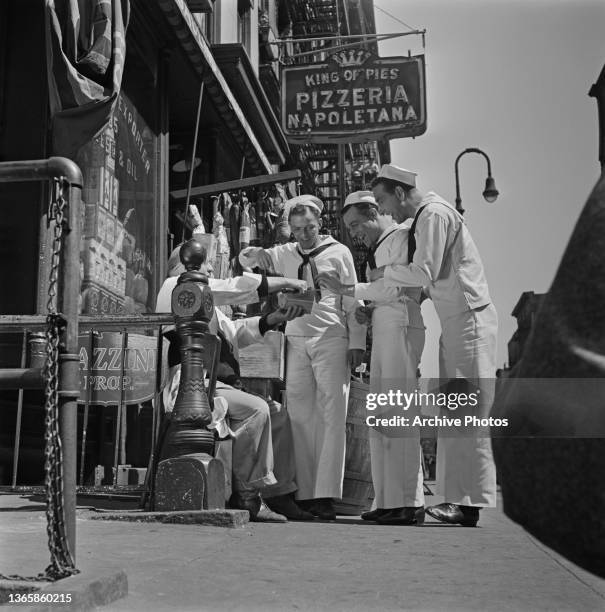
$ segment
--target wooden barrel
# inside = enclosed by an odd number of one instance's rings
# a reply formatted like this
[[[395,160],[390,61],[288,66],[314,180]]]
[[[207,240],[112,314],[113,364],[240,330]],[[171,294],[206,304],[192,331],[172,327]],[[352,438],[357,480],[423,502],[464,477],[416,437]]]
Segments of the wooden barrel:
[[[367,384],[357,381],[351,381],[346,428],[346,447],[345,470],[343,485],[343,498],[335,502],[335,507],[337,514],[350,515],[358,515],[365,510],[369,509],[374,497],[371,474],[370,454],[368,430],[365,420],[368,412],[365,407],[366,395],[369,389]]]

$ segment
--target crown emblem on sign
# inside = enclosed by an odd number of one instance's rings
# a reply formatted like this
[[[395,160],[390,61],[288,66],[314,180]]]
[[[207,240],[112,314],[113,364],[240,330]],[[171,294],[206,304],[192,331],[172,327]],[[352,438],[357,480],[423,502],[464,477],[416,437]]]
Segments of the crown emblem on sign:
[[[332,55],[332,59],[340,66],[343,67],[360,66],[370,57],[370,53],[362,49],[352,49],[348,50],[342,50]]]

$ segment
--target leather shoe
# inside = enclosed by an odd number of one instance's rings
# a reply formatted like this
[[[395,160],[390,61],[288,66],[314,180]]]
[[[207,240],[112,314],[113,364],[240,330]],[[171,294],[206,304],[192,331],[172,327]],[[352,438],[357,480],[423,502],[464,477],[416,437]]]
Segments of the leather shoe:
[[[376,523],[383,525],[414,525],[418,526],[423,525],[425,516],[424,511],[424,507],[404,507],[398,508],[390,509],[388,513],[383,515],[377,519]]]
[[[239,493],[234,493],[230,500],[230,506],[237,509],[248,510],[251,522],[265,522],[284,523],[288,520],[285,516],[271,511],[265,504],[260,495],[249,497],[242,497]]]
[[[296,502],[300,507],[309,512],[319,519],[331,521],[336,519],[336,515],[332,498],[314,498],[316,499],[297,500]]]
[[[443,503],[432,507],[428,507],[426,511],[430,516],[442,522],[449,524],[459,524],[466,527],[475,527],[479,519],[479,507],[465,506],[449,503]]]
[[[291,496],[286,494],[287,495],[282,495],[265,498],[265,503],[271,510],[284,516],[289,520],[300,521],[313,521],[315,517],[312,513],[301,509],[292,498]]]
[[[330,521],[336,519],[336,515],[332,499],[330,498],[319,498],[314,505],[314,513],[319,519],[324,520]]]
[[[284,523],[288,522],[288,518],[281,514],[272,511],[265,503],[262,501],[259,509],[255,516],[251,515],[250,522],[263,522],[280,523]]]
[[[387,514],[392,511],[388,509],[378,508],[374,509],[376,510],[363,512],[361,515],[361,519],[367,521],[375,521],[382,516]]]
[[[315,499],[297,501],[298,505],[312,514],[319,519],[329,521],[337,519],[332,499],[330,498],[317,498]]]

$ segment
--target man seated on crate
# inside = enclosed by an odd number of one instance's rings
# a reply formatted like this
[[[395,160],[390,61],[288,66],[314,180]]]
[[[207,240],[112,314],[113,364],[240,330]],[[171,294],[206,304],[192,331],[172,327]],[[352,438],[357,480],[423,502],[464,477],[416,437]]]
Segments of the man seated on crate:
[[[231,507],[249,510],[252,522],[284,522],[288,520],[313,520],[313,515],[300,509],[294,501],[293,494],[296,490],[291,425],[287,414],[280,404],[272,400],[268,403],[263,398],[243,391],[240,378],[238,355],[239,349],[263,340],[263,335],[269,330],[302,314],[300,308],[294,307],[260,316],[232,321],[216,307],[225,303],[226,298],[237,303],[247,291],[249,296],[255,291],[263,292],[259,275],[248,275],[245,283],[240,283],[240,293],[236,291],[238,279],[210,279],[215,301],[215,314],[210,323],[210,331],[221,339],[221,349],[215,396],[226,400],[228,405],[227,414],[232,441],[233,493],[230,502]],[[171,412],[177,395],[180,376],[178,337],[171,337],[169,355],[170,377],[164,392],[165,409]],[[156,312],[169,312],[171,296],[177,278],[184,270],[179,258],[179,246],[169,259],[168,276],[158,295]],[[268,278],[268,291],[286,287],[304,289],[300,281],[282,278],[273,280]],[[203,263],[200,271],[210,276],[213,270],[209,263]],[[257,281],[257,288],[253,290],[253,281]]]

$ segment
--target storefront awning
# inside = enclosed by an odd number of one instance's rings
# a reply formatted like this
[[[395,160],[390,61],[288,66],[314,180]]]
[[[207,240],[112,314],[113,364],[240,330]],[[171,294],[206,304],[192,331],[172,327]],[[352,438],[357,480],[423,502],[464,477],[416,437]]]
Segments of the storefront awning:
[[[235,139],[243,151],[249,167],[259,174],[271,173],[272,169],[271,164],[235,97],[224,78],[200,29],[184,0],[157,0],[159,5],[168,22],[172,27],[186,55],[195,71],[203,78],[206,92],[212,99],[225,122],[233,134]]]
[[[197,197],[207,196],[206,195],[232,191],[265,185],[279,183],[283,183],[301,178],[301,171],[296,169],[268,175],[259,176],[195,187],[190,190],[190,196]],[[169,192],[174,201],[182,201],[187,198],[187,189],[182,189]]]
[[[224,44],[212,45],[212,52],[233,93],[241,103],[246,105],[247,116],[271,162],[280,165],[284,163],[289,150],[287,141],[268,99],[255,73],[251,62],[242,44]]]

